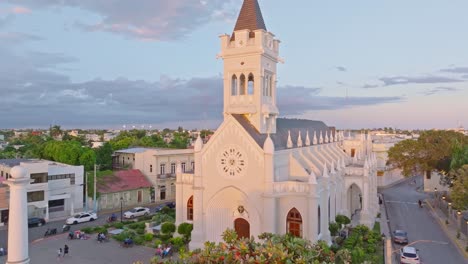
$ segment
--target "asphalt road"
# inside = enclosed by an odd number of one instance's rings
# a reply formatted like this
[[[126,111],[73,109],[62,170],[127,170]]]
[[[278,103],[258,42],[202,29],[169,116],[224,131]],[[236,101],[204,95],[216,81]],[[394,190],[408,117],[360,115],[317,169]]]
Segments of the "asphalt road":
[[[463,257],[449,239],[434,218],[430,215],[428,206],[419,209],[418,200],[426,198],[427,194],[421,193],[416,191],[417,186],[422,186],[422,178],[418,176],[416,185],[411,181],[407,181],[382,191],[386,202],[391,232],[396,229],[404,230],[408,232],[409,243],[417,242],[412,246],[418,249],[422,263],[427,264],[438,264],[442,263],[453,264],[462,264],[467,263]],[[394,249],[398,249],[403,246],[394,244]],[[394,253],[395,260],[399,259],[398,253]],[[399,261],[394,262],[399,264]]]
[[[61,234],[63,225],[65,224],[65,219],[53,221],[46,223],[46,225],[39,227],[33,227],[29,228],[29,241],[31,242],[38,239],[43,238],[45,233],[48,228],[57,228],[57,234]],[[91,226],[97,226],[105,224],[107,218],[113,213],[102,214],[98,212],[98,219],[92,222],[81,223],[76,225],[72,225],[70,230],[74,231],[84,227]],[[7,244],[8,238],[8,233],[7,228],[3,228],[5,229],[0,230],[0,247],[4,247],[8,248]],[[153,215],[155,211],[154,208],[159,204],[155,204],[150,206],[145,206],[151,209]],[[115,213],[120,221],[120,211],[116,212]],[[132,208],[123,209],[124,213],[128,209]]]

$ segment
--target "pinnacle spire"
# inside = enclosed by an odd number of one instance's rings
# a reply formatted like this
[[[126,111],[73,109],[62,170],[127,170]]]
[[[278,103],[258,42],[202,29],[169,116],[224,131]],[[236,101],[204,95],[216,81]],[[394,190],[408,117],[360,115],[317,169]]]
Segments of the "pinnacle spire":
[[[234,31],[247,29],[251,31],[255,30],[260,29],[266,30],[266,28],[262,15],[260,7],[257,0],[244,0],[235,26]]]

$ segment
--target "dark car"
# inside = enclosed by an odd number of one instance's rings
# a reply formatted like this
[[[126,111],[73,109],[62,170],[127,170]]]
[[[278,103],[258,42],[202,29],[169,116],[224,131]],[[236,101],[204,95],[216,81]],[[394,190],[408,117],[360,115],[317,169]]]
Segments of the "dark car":
[[[160,212],[164,207],[168,207],[172,209],[174,209],[176,205],[175,202],[169,202],[159,205],[155,208],[155,212]]]
[[[45,224],[46,223],[44,219],[42,218],[32,217],[34,218],[28,218],[28,227],[32,227],[37,226],[39,227]]]
[[[408,239],[407,232],[402,230],[395,230],[393,233],[393,239],[394,243],[402,244],[406,244],[408,243]]]

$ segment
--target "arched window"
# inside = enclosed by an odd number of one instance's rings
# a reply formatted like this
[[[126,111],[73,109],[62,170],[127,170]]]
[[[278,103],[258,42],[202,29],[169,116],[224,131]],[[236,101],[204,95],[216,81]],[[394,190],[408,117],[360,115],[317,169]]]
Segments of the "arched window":
[[[270,96],[272,96],[273,82],[273,76],[270,76],[269,79],[269,85],[268,96],[272,97]]]
[[[297,237],[302,237],[302,219],[301,215],[297,209],[293,208],[288,212],[287,219],[287,233]]]
[[[240,92],[239,94],[241,95],[245,95],[246,93],[246,79],[244,74],[241,74],[240,79]]]
[[[189,220],[193,221],[193,196],[192,196],[188,199],[187,206],[187,220]]]
[[[231,94],[232,96],[236,96],[238,93],[238,91],[237,76],[235,75],[232,76],[231,85]]]
[[[254,77],[252,73],[250,73],[248,77],[248,93],[249,95],[253,95],[254,93]]]
[[[318,207],[318,234],[322,233],[321,232],[321,210],[319,205]]]

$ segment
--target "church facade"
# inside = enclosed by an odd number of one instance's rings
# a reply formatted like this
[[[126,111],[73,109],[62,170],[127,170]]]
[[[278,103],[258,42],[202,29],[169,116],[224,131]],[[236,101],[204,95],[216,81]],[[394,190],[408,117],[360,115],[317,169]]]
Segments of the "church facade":
[[[371,226],[378,211],[378,202],[376,188],[376,161],[370,137],[360,136],[352,140],[345,138],[344,134],[320,121],[278,118],[276,83],[280,41],[271,32],[267,31],[257,0],[244,0],[234,31],[231,35],[221,35],[221,56],[224,61],[224,121],[205,146],[200,138],[196,139],[194,151],[195,169],[193,173],[183,173],[178,164],[176,175],[176,223],[193,222],[191,249],[202,248],[205,241],[222,241],[221,234],[228,228],[236,230],[240,237],[257,236],[264,232],[284,234],[288,233],[314,241],[321,240],[332,242],[328,226],[338,213],[359,219],[360,223]]]

